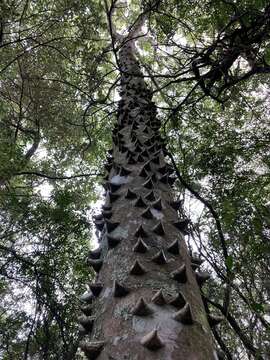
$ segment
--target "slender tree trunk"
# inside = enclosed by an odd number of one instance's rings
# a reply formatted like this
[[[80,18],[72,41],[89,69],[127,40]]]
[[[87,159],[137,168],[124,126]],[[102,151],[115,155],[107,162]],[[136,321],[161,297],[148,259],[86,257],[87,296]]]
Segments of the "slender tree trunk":
[[[173,170],[164,160],[165,147],[158,131],[160,123],[156,116],[156,106],[151,100],[151,93],[147,87],[134,54],[134,40],[127,40],[119,52],[119,58],[121,74],[121,99],[119,103],[118,122],[113,131],[113,148],[108,158],[106,182],[106,199],[102,215],[95,218],[97,227],[103,231],[100,249],[90,253],[88,261],[97,273],[96,282],[90,285],[91,293],[83,299],[89,304],[83,307],[84,314],[80,321],[86,335],[81,347],[88,359],[134,360],[157,359],[200,360],[217,359],[206,314],[201,297],[198,283],[202,284],[208,276],[195,270],[200,264],[199,259],[190,258],[183,236],[186,232],[187,220],[179,217],[178,213],[181,203],[174,201],[172,186],[174,181]]]

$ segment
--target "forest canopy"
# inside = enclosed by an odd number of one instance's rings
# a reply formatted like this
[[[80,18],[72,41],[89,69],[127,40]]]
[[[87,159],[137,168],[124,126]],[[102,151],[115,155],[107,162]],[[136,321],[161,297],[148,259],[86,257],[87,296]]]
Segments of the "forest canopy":
[[[87,284],[92,275],[85,261],[89,248],[94,248],[97,240],[91,216],[97,213],[102,199],[102,178],[107,152],[111,147],[111,131],[115,122],[120,93],[120,79],[118,57],[119,44],[114,35],[114,27],[124,36],[142,14],[147,18],[141,34],[136,40],[136,55],[141,64],[145,79],[152,91],[162,125],[161,134],[168,143],[168,157],[177,172],[176,193],[183,203],[186,216],[191,219],[189,234],[186,238],[190,250],[204,258],[203,267],[213,275],[203,293],[209,305],[226,319],[212,334],[228,359],[256,359],[270,356],[269,343],[270,303],[270,200],[269,196],[270,114],[270,4],[263,0],[168,0],[164,1],[144,0],[6,0],[0,3],[0,273],[0,357],[5,360],[18,359],[81,359],[77,350],[80,337],[77,324],[81,296],[87,289]]]

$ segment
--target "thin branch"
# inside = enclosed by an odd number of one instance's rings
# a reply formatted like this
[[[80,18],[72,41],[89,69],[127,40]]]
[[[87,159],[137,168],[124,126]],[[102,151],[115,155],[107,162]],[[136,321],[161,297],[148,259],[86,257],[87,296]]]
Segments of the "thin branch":
[[[211,300],[204,296],[205,300],[212,305],[221,311],[221,313],[225,316],[228,321],[228,322],[238,336],[240,338],[246,349],[248,349],[253,356],[257,359],[260,360],[264,360],[262,356],[260,354],[259,356],[259,351],[258,349],[254,347],[252,343],[242,331],[240,327],[236,321],[233,317],[229,312],[225,312],[223,306]]]
[[[79,174],[75,175],[67,176],[51,175],[38,172],[34,171],[21,171],[23,172],[18,172],[14,174],[14,176],[33,175],[40,177],[49,179],[54,180],[67,180],[77,178],[87,177],[94,176],[99,176],[102,174],[98,173],[93,173]]]

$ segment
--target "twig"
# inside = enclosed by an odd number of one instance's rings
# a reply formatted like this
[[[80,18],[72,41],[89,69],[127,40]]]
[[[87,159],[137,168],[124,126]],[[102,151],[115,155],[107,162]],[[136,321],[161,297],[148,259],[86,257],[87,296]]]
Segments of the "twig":
[[[18,172],[14,174],[14,176],[33,175],[53,180],[67,180],[75,178],[87,177],[94,176],[99,176],[102,174],[98,173],[92,173],[80,174],[68,176],[49,175],[47,174],[42,173],[33,171],[21,171],[23,172]]]

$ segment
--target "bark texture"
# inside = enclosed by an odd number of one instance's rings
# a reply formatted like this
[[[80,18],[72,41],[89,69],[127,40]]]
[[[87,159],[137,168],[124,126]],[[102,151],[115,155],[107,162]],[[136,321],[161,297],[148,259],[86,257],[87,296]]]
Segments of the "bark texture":
[[[134,40],[127,40],[121,48],[119,55],[121,74],[121,99],[119,103],[118,120],[113,132],[113,148],[108,157],[106,183],[106,198],[102,214],[95,218],[96,226],[102,231],[100,249],[89,254],[88,264],[97,272],[96,282],[90,285],[91,292],[83,298],[85,304],[83,308],[84,315],[79,319],[86,337],[81,347],[88,359],[113,360],[142,360],[146,359],[171,360],[196,360],[217,359],[213,344],[209,325],[201,297],[198,282],[202,284],[208,276],[198,271],[199,260],[190,258],[184,239],[188,220],[179,217],[180,203],[174,201],[172,186],[175,180],[171,166],[165,162],[165,145],[158,132],[160,123],[156,116],[156,106],[151,100],[151,91],[147,88],[138,62],[134,56]]]

